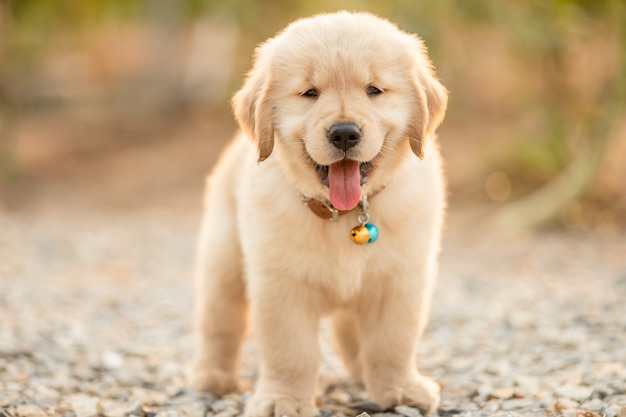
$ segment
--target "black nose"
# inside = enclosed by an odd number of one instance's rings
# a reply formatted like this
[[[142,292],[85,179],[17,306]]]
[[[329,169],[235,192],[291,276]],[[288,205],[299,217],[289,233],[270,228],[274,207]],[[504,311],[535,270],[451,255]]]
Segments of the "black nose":
[[[358,126],[354,123],[338,123],[331,126],[327,133],[327,136],[332,145],[341,150],[346,151],[359,143],[361,139],[361,132]]]

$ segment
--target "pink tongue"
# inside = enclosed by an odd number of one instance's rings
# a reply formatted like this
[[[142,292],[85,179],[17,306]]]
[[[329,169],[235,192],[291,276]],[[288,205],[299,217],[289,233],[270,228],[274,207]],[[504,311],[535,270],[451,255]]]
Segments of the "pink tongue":
[[[352,210],[358,203],[361,196],[361,190],[360,185],[361,179],[360,175],[359,162],[347,159],[345,159],[329,166],[329,189],[330,199],[333,206],[339,210]]]

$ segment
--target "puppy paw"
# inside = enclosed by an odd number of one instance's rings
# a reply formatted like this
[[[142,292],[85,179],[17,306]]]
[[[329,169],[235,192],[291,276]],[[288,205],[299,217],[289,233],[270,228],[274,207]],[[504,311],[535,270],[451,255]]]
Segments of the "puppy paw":
[[[229,393],[237,392],[239,388],[237,378],[233,374],[217,369],[210,369],[196,367],[196,368],[190,371],[188,378],[190,385],[194,387],[197,391],[209,392],[218,396],[222,396]]]
[[[246,406],[245,417],[313,417],[317,415],[318,411],[313,402],[313,398],[303,399],[299,399],[288,395],[272,394],[254,394],[249,400]]]
[[[423,376],[419,376],[405,385],[395,385],[391,384],[382,392],[378,394],[372,393],[372,399],[379,404],[385,409],[398,405],[405,405],[418,408],[422,413],[427,414],[436,410],[440,401],[440,387],[436,382],[429,378]]]

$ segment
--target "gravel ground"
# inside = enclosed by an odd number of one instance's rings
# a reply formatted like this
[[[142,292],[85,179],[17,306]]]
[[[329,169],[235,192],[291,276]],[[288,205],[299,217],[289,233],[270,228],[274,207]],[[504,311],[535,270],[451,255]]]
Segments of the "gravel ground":
[[[218,399],[192,392],[185,386],[184,371],[192,352],[191,315],[192,302],[191,269],[198,213],[190,210],[143,209],[94,211],[58,208],[18,213],[0,213],[0,416],[152,416],[156,417],[201,416],[233,417],[239,415],[249,393]],[[490,416],[545,415],[626,417],[626,234],[590,235],[555,233],[500,239],[462,232],[451,226],[441,259],[441,273],[430,324],[419,350],[419,362],[424,373],[434,376],[443,386],[439,416]],[[382,413],[366,403],[362,390],[344,379],[345,373],[325,341],[321,378],[328,388],[321,392],[322,414],[353,416],[366,410],[370,415],[419,417],[418,410],[404,406]],[[256,371],[254,345],[246,345],[241,375],[251,381]]]

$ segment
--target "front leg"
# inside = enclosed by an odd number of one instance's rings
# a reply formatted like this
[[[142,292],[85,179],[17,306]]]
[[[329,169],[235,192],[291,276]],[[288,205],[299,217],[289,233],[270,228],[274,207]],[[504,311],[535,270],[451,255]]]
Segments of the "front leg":
[[[320,353],[318,343],[319,311],[312,295],[313,290],[303,283],[296,280],[255,277],[251,282],[250,292],[253,328],[259,347],[261,359],[260,371],[254,394],[246,405],[246,417],[314,417],[318,411],[314,404],[314,399]]]
[[[417,344],[427,321],[431,288],[429,281],[425,275],[417,280],[403,276],[388,277],[385,283],[376,294],[370,293],[361,304],[360,317],[363,336],[363,359],[365,384],[371,399],[385,408],[400,404],[414,406],[426,414],[435,410],[439,403],[439,386],[433,380],[419,374],[416,364],[416,356]]]

